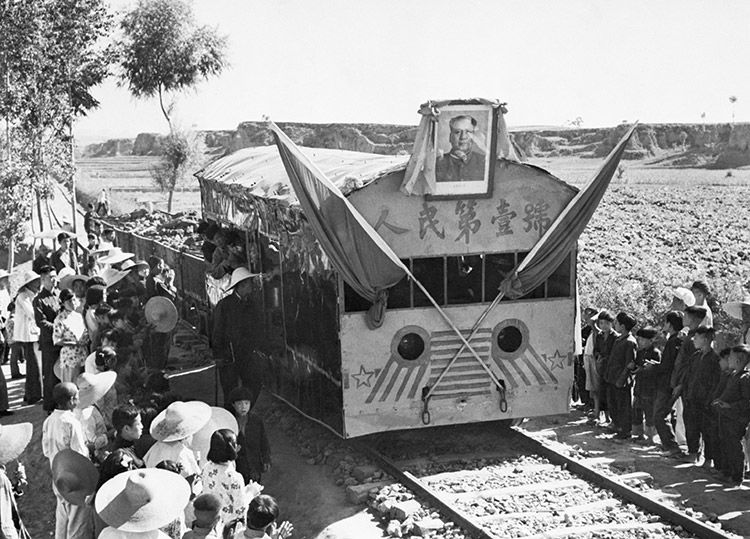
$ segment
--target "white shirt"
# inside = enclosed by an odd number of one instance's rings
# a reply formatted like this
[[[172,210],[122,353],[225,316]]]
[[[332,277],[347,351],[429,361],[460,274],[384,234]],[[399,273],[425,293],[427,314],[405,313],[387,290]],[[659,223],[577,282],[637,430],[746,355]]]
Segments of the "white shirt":
[[[711,310],[705,299],[704,299],[702,304],[696,304],[697,307],[705,308],[707,312],[703,320],[701,321],[700,326],[708,327],[713,329],[713,315]]]
[[[51,466],[53,459],[58,452],[64,449],[70,449],[79,453],[88,458],[89,454],[85,441],[82,425],[71,410],[63,410],[55,409],[47,418],[43,423],[42,436],[42,449],[44,456],[48,458]]]
[[[17,296],[14,314],[14,331],[13,340],[17,342],[38,342],[40,331],[35,321],[33,303],[34,293],[25,287]]]
[[[10,295],[7,289],[0,289],[0,319],[7,320],[10,313],[8,311],[8,307],[11,301]],[[5,325],[0,323],[0,327],[1,326]]]
[[[193,451],[180,441],[170,442],[161,442],[157,441],[149,450],[145,455],[143,459],[146,467],[156,467],[156,465],[165,460],[169,460],[182,465],[182,471],[181,475],[186,478],[192,475],[200,474],[201,472]]]
[[[73,413],[78,418],[81,423],[83,435],[87,443],[92,443],[97,450],[107,445],[108,441],[107,430],[102,413],[93,405],[82,409],[77,407]]]

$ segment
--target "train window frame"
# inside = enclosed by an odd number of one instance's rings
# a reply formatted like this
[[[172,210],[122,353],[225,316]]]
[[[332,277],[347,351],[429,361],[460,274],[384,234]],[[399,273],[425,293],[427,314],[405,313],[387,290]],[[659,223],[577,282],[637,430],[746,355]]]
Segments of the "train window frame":
[[[442,258],[443,284],[443,301],[437,302],[440,307],[457,307],[469,305],[479,305],[491,303],[495,298],[488,298],[486,287],[487,256],[495,255],[513,255],[514,267],[518,265],[530,251],[488,252],[435,256],[426,255],[406,258],[402,260],[412,272],[415,260],[432,259]],[[481,256],[482,288],[482,301],[459,303],[448,303],[448,259],[461,256]],[[503,302],[521,303],[523,302],[569,300],[575,298],[575,292],[577,269],[576,264],[578,252],[575,248],[569,253],[567,258],[570,265],[568,296],[549,296],[549,288],[547,280],[531,293],[517,299],[501,298]],[[415,297],[420,290],[414,284],[413,280],[409,278],[410,292],[409,307],[393,307],[389,306],[389,310],[399,310],[419,308],[429,308],[432,304],[415,306]],[[366,310],[346,310],[346,284],[340,276],[341,312],[346,314],[361,312],[366,312]],[[536,293],[541,290],[541,297],[530,297],[531,294]]]

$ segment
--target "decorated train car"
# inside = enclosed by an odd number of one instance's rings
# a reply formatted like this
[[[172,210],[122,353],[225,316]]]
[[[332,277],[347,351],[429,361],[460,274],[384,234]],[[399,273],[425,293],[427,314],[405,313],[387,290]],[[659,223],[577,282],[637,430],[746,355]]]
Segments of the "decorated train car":
[[[204,217],[247,232],[251,268],[264,273],[255,298],[263,323],[248,324],[248,331],[263,332],[262,345],[256,353],[266,364],[265,387],[304,413],[328,425],[346,438],[380,431],[557,414],[568,410],[578,329],[576,295],[576,248],[569,249],[541,283],[519,296],[507,294],[496,301],[503,282],[528,255],[579,191],[543,169],[516,161],[498,104],[479,100],[428,103],[423,110],[413,156],[379,155],[330,149],[295,148],[301,159],[310,162],[312,174],[326,177],[403,264],[409,274],[389,288],[374,323],[372,301],[361,296],[348,283],[321,244],[318,230],[306,214],[276,145],[244,149],[219,160],[199,172]],[[211,288],[220,296],[221,283],[209,283]]]

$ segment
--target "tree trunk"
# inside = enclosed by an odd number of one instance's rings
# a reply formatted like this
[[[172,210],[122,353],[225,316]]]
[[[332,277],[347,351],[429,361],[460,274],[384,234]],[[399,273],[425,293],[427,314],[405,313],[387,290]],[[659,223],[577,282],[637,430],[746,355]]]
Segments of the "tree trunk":
[[[174,188],[173,188],[169,190],[168,198],[168,202],[167,213],[172,213],[172,204],[173,200]]]
[[[14,266],[15,244],[15,240],[11,237],[8,247],[8,265],[7,270],[12,273]]]
[[[159,101],[160,107],[165,118],[168,123],[170,134],[173,132],[171,120],[167,111],[165,108],[163,100],[163,94],[161,85],[159,85],[158,91]]]

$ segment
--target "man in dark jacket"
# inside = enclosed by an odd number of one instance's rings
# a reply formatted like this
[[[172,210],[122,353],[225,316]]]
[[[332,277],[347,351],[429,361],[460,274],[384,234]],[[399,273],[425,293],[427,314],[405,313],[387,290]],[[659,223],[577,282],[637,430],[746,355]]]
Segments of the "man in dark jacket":
[[[683,314],[678,311],[671,311],[666,314],[663,330],[668,337],[662,353],[661,362],[653,368],[656,376],[656,389],[654,407],[654,425],[659,436],[663,450],[671,456],[681,456],[682,452],[676,442],[675,437],[670,421],[668,421],[673,405],[671,379],[676,358],[683,341]]]
[[[696,351],[690,361],[683,384],[683,400],[684,406],[683,417],[685,425],[689,462],[697,462],[700,456],[700,443],[702,438],[704,449],[704,457],[707,462],[713,460],[717,451],[717,441],[711,437],[705,421],[706,412],[711,400],[711,393],[718,383],[720,372],[719,357],[712,348],[714,337],[714,332],[713,328],[702,326],[697,328],[693,337]]]
[[[227,397],[233,388],[241,384],[250,389],[254,397],[251,403],[254,405],[262,386],[262,367],[255,353],[260,337],[258,333],[260,325],[258,309],[251,300],[256,274],[253,274],[245,267],[233,271],[229,289],[231,293],[219,302],[213,312],[212,348],[218,364],[223,394]]]
[[[54,374],[53,368],[59,354],[59,349],[53,345],[53,324],[60,310],[60,303],[56,293],[56,285],[57,275],[55,269],[49,265],[41,268],[40,274],[41,280],[41,289],[32,302],[34,309],[35,321],[40,330],[39,343],[42,361],[43,397],[43,407],[45,411],[52,412],[55,408],[55,403],[52,394],[52,390],[59,381]]]
[[[722,454],[722,463],[725,467],[724,474],[730,481],[732,485],[742,484],[744,468],[744,458],[742,443],[750,418],[750,373],[746,370],[750,361],[750,345],[739,345],[732,348],[730,355],[730,368],[732,372],[728,378],[725,388],[719,398],[712,403],[717,409],[719,417],[719,430],[720,440],[719,444]]]
[[[631,415],[632,383],[626,371],[634,369],[637,344],[631,332],[635,325],[635,321],[628,313],[620,312],[615,319],[615,329],[620,335],[615,341],[605,368],[604,378],[607,383],[609,412],[612,419],[616,440],[627,440],[631,438],[632,428]]]

